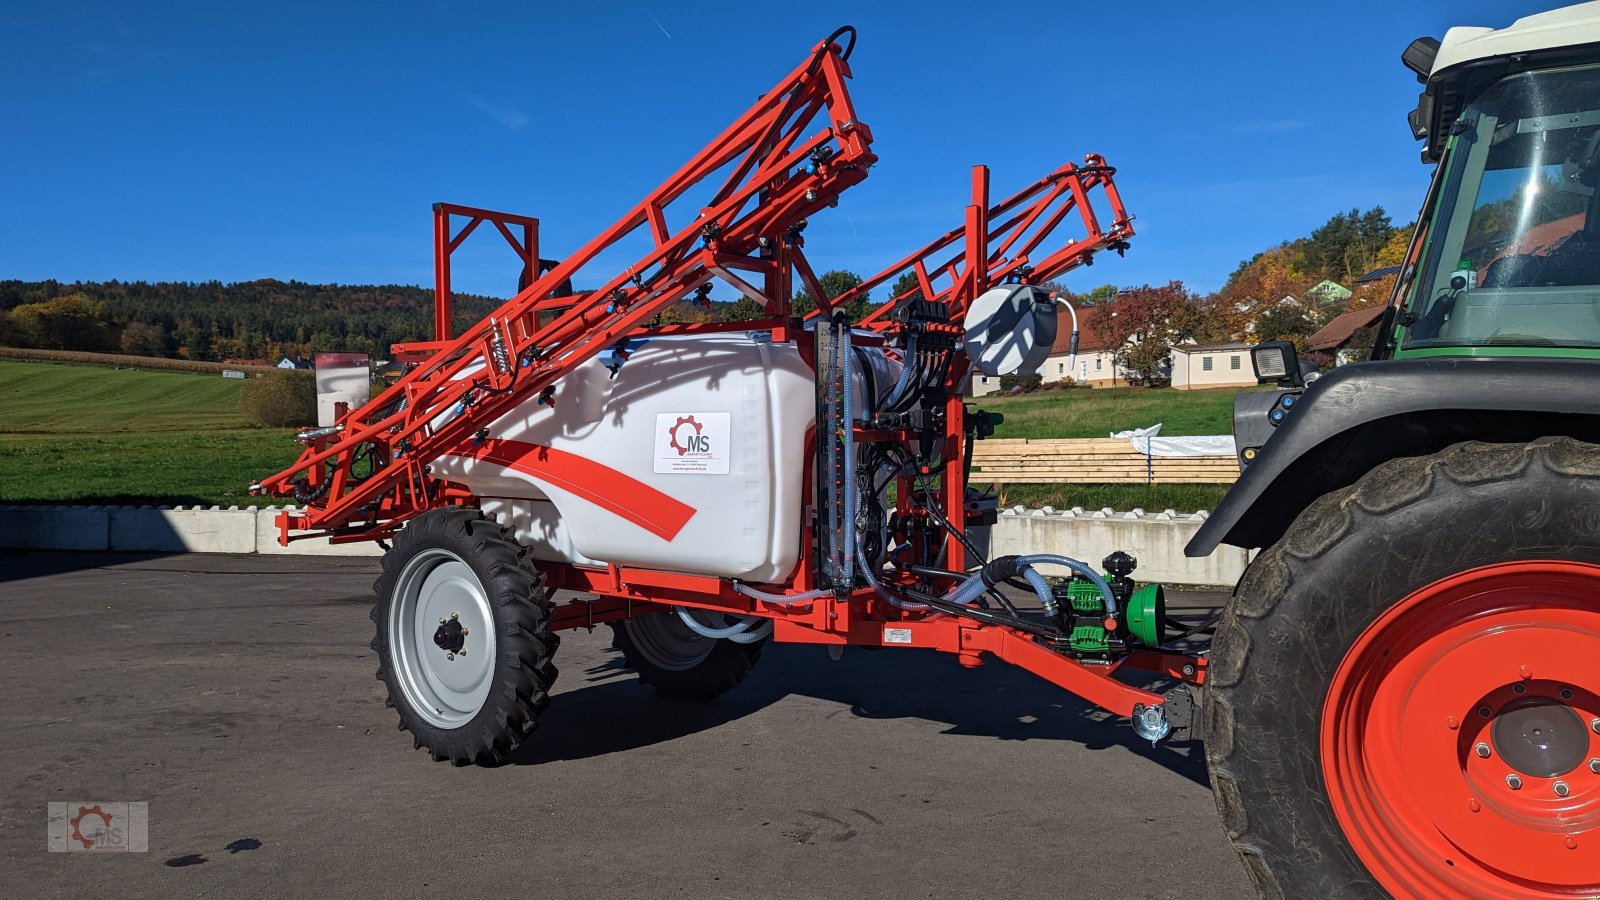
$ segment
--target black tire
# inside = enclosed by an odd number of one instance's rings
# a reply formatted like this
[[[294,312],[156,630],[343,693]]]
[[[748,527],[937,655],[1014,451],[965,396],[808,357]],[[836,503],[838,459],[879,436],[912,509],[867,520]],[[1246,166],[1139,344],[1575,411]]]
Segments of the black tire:
[[[371,615],[376,627],[372,647],[379,659],[378,678],[388,687],[389,703],[400,714],[399,728],[413,733],[415,747],[428,749],[435,761],[449,760],[455,765],[494,765],[503,761],[534,730],[549,701],[557,670],[551,661],[560,641],[550,628],[550,605],[543,577],[531,563],[528,553],[476,509],[452,508],[430,511],[408,522],[382,560],[382,572],[373,587],[378,598]],[[466,565],[482,591],[492,618],[493,662],[481,664],[487,693],[478,709],[460,711],[461,720],[442,724],[432,718],[444,710],[420,710],[398,668],[404,664],[405,649],[391,646],[390,617],[413,573],[425,578],[428,561],[453,559]],[[442,654],[444,648],[422,648]]]
[[[693,634],[682,624],[674,609],[610,623],[613,630],[613,647],[621,651],[629,667],[637,671],[641,683],[652,686],[660,695],[691,701],[709,701],[735,688],[748,676],[765,646],[766,637],[746,644],[727,639],[713,639]],[[674,642],[682,655],[677,665],[663,664],[664,658],[675,651],[659,648],[663,636]]]
[[[1206,749],[1215,798],[1227,833],[1262,896],[1325,897],[1384,896],[1350,846],[1330,806],[1320,752],[1321,721],[1332,675],[1354,642],[1378,616],[1417,589],[1459,572],[1500,562],[1540,558],[1600,563],[1600,446],[1565,438],[1547,438],[1526,444],[1463,443],[1431,456],[1393,460],[1373,469],[1354,486],[1325,495],[1305,510],[1286,535],[1254,561],[1220,619],[1208,666]],[[1458,892],[1441,883],[1440,896]]]

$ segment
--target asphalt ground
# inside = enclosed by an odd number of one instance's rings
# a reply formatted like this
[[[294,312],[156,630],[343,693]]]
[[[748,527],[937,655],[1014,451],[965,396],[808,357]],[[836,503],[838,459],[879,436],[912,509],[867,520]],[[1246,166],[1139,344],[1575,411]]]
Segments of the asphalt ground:
[[[1218,822],[1198,742],[1169,743],[1153,749],[1128,728],[1029,674],[997,662],[970,671],[928,650],[848,651],[836,662],[817,646],[771,645],[746,683],[709,705],[660,699],[623,668],[607,627],[564,634],[556,696],[539,729],[508,765],[490,769],[434,763],[397,728],[368,648],[374,559],[58,554],[0,556],[0,893],[11,896],[613,897],[1244,897],[1251,892]],[[150,851],[126,854],[46,852],[46,808],[49,801],[147,801]],[[1186,592],[1171,599],[1192,617],[1222,596]]]

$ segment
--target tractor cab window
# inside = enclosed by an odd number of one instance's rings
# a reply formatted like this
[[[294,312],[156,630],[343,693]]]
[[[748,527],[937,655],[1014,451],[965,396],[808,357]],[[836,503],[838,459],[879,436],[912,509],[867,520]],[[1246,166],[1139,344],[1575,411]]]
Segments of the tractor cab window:
[[[1405,348],[1511,346],[1600,347],[1600,139],[1600,66],[1523,73],[1500,81],[1462,112],[1446,167],[1416,295],[1406,319]]]

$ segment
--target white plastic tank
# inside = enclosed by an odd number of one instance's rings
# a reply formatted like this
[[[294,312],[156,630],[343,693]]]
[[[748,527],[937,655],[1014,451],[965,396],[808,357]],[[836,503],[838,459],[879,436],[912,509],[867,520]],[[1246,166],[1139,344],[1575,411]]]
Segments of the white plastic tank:
[[[484,511],[512,530],[537,558],[586,565],[616,564],[769,583],[784,580],[798,563],[803,512],[802,481],[807,464],[806,435],[815,422],[815,381],[796,347],[742,334],[651,338],[633,342],[630,357],[613,376],[604,357],[587,362],[558,383],[553,409],[531,398],[488,428],[485,440],[434,462],[434,475],[465,485],[478,496]]]

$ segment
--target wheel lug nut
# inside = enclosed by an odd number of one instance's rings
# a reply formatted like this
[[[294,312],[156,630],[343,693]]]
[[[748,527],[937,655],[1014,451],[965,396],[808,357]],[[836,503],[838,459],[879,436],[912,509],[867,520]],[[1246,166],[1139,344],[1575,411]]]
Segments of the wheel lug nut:
[[[1589,767],[1593,773],[1600,774],[1600,758],[1590,759]]]
[[[1553,788],[1557,796],[1564,797],[1568,795],[1570,791],[1569,786],[1563,781],[1558,781],[1554,783]]]
[[[1492,710],[1487,706],[1481,706],[1478,711],[1478,714],[1483,718],[1489,718],[1492,714]]]
[[[450,620],[456,620],[459,618],[459,614],[453,612],[450,616]]]
[[[463,627],[461,631],[462,636],[466,636],[470,634],[469,629]]]
[[[464,657],[467,652],[465,648],[456,651],[457,655]]]
[[[1513,693],[1520,695],[1526,693],[1526,686],[1520,683],[1517,683],[1512,686]]]
[[[1591,729],[1597,733],[1600,733],[1600,718],[1595,718],[1590,722]]]
[[[448,619],[444,617],[440,617],[439,622],[442,625],[447,623]]]
[[[1518,790],[1521,788],[1522,784],[1520,777],[1514,774],[1511,774],[1506,777],[1506,783],[1511,790]]]
[[[456,658],[456,654],[452,652],[453,653],[447,653],[447,659],[452,661]]]
[[[1476,744],[1474,749],[1478,757],[1483,758],[1488,758],[1491,752],[1488,743],[1480,742]]]
[[[1470,811],[1475,813],[1481,811],[1481,804],[1477,799],[1473,798],[1468,800],[1468,807]]]
[[[1565,701],[1569,701],[1573,699],[1574,693],[1571,688],[1562,688],[1559,693],[1560,698]]]

